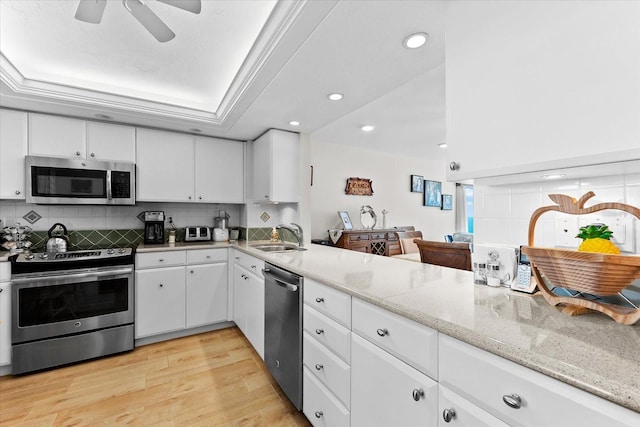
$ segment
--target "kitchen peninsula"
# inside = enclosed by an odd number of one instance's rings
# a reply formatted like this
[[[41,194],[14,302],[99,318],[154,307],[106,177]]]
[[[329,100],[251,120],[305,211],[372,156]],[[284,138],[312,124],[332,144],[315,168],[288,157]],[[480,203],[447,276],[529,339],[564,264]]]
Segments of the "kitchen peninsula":
[[[304,251],[266,253],[254,248],[249,243],[237,243],[229,247],[302,275],[310,282],[316,282],[393,313],[439,332],[442,337],[446,336],[483,350],[635,411],[631,416],[634,420],[640,408],[640,345],[637,326],[620,325],[600,314],[589,314],[576,317],[566,316],[547,304],[542,297],[519,293],[505,288],[494,288],[473,284],[471,272],[412,262],[318,245],[311,245]],[[155,248],[141,246],[139,252],[170,249],[179,250],[185,247],[168,248],[161,245]],[[206,248],[210,245],[193,245],[188,248]],[[483,375],[481,367],[476,367],[480,379]],[[475,366],[465,366],[464,371],[473,370]],[[565,397],[572,400],[574,395],[570,392]],[[571,389],[577,394],[581,390]]]

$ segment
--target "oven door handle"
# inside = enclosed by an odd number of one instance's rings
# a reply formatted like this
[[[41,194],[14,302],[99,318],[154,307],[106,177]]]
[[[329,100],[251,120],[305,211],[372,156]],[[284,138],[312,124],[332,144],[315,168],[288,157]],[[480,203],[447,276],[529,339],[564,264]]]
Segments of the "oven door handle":
[[[43,279],[80,279],[90,277],[101,277],[118,275],[123,274],[129,274],[133,272],[133,267],[126,267],[124,268],[114,269],[77,273],[70,273],[64,272],[58,275],[54,272],[49,272],[45,275],[38,277],[33,276],[21,278],[12,278],[11,282],[15,284],[26,282],[33,282],[34,279],[42,278]]]
[[[107,193],[106,195],[108,200],[112,200],[112,172],[111,170],[107,170],[106,175],[106,181]]]

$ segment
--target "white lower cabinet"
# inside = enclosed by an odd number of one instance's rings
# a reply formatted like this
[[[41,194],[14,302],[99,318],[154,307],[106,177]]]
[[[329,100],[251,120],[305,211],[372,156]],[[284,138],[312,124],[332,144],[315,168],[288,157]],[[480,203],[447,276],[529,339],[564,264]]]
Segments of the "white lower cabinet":
[[[135,337],[140,338],[185,329],[185,267],[169,267],[166,268],[136,271],[136,301],[135,324]]]
[[[508,425],[492,415],[440,384],[438,388],[438,427],[444,427],[448,426],[463,427],[508,427]]]
[[[10,276],[11,264],[8,262],[0,262],[0,366],[11,364],[11,289]]]
[[[250,256],[236,251],[233,279],[233,287],[234,291],[233,300],[233,320],[263,360],[264,356],[265,323],[264,319],[265,315],[265,301],[264,278],[258,275],[265,264],[256,258]],[[248,264],[251,271],[243,266]]]
[[[350,427],[350,412],[331,392],[316,376],[307,366],[303,366],[303,412],[307,418],[314,427]]]
[[[439,351],[439,380],[441,385],[512,426],[614,426],[640,426],[640,417],[637,413],[562,382],[490,353],[450,337],[440,334]]]
[[[136,254],[135,338],[138,339],[227,321],[228,301],[227,255],[227,249],[194,249],[188,250],[162,251]]]

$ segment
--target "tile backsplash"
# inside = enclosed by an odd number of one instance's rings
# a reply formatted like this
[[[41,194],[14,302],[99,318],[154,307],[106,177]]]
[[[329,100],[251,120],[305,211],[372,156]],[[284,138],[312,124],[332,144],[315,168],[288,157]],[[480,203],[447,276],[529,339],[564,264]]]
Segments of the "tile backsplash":
[[[592,190],[596,196],[586,202],[586,206],[604,202],[618,202],[640,207],[640,173],[630,175],[589,178],[578,180],[491,186],[476,185],[474,189],[474,243],[494,243],[516,245],[527,244],[529,222],[532,214],[537,208],[555,204],[547,194],[564,194],[577,198]],[[536,224],[534,239],[536,246],[563,246],[561,237],[557,235],[563,231],[558,229],[558,221],[570,215],[552,212],[543,214]],[[602,211],[604,217],[609,216],[609,221],[622,215],[625,226],[625,236],[617,236],[631,241],[632,252],[640,254],[640,221],[631,215],[620,213],[620,211]]]

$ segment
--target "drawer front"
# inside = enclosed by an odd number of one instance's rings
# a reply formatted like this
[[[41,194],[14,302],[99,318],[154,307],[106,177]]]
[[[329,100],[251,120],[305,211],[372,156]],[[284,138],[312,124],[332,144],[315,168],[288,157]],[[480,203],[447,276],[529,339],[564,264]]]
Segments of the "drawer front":
[[[10,281],[11,273],[11,263],[9,262],[0,262],[0,282],[6,282]]]
[[[366,241],[370,240],[370,235],[367,233],[363,233],[361,234],[349,234],[349,240],[350,242],[359,241]]]
[[[227,249],[201,249],[199,250],[187,250],[187,264],[201,264],[206,263],[227,262]]]
[[[638,414],[630,410],[542,374],[460,341],[440,334],[440,384],[446,387],[507,423],[514,426],[580,425],[587,426],[623,426],[638,425]],[[518,395],[521,405],[517,405],[517,399],[512,395]]]
[[[314,427],[350,427],[350,413],[314,375],[307,367],[303,367],[303,412],[307,418]]]
[[[328,349],[316,341],[305,331],[303,334],[303,359],[304,363],[309,369],[348,409],[350,405],[350,366],[340,359]]]
[[[136,253],[135,268],[138,269],[164,267],[185,265],[186,259],[186,251],[180,250],[174,251],[155,252],[141,253]]]
[[[438,380],[438,335],[437,331],[370,304],[354,298],[352,308],[353,312],[352,319],[353,325],[352,330],[432,378]]]
[[[330,349],[344,361],[350,364],[350,330],[332,320],[305,304],[303,311],[303,320],[304,330],[306,331],[318,341]]]
[[[374,240],[386,240],[386,233],[382,232],[383,233],[372,233],[371,235],[371,239]]]
[[[321,284],[309,278],[305,278],[304,287],[304,302],[315,309],[348,328],[351,328],[351,296],[337,290]]]
[[[252,256],[239,251],[235,251],[234,257],[235,263],[243,267],[250,272],[254,274],[259,278],[263,278],[262,271],[264,267],[264,262],[261,260]]]
[[[438,412],[439,416],[438,423],[438,427],[445,427],[449,426],[456,427],[508,427],[508,425],[492,415],[443,386],[439,384],[438,403]]]

